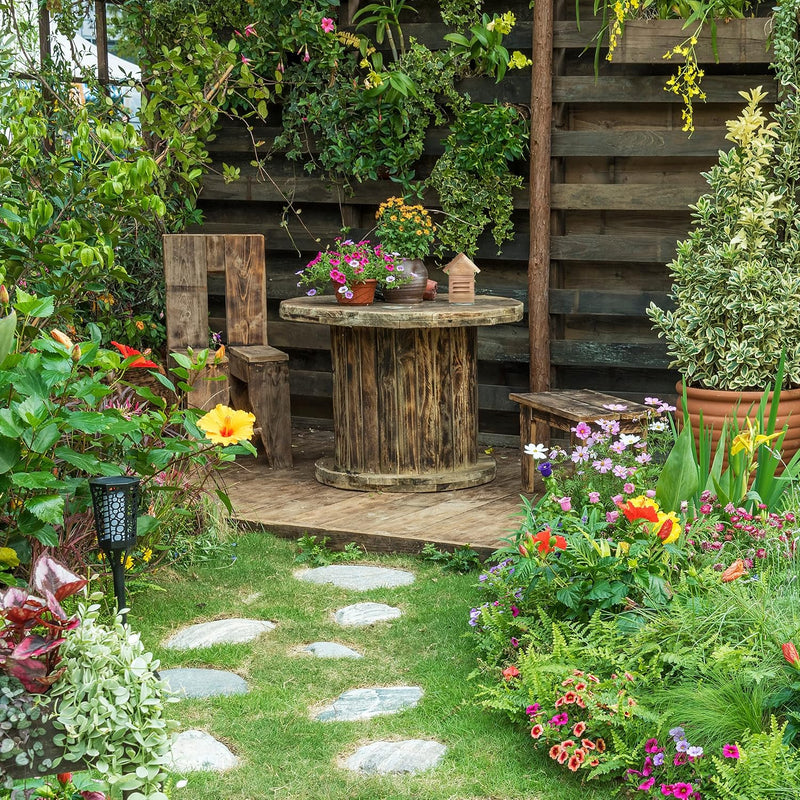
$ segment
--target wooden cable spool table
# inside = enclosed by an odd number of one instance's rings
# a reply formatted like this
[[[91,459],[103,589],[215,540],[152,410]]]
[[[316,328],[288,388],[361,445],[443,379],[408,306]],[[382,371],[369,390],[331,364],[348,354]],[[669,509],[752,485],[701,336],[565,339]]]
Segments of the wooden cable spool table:
[[[333,381],[334,455],[316,462],[316,479],[322,483],[343,489],[407,492],[436,492],[479,485],[493,480],[496,466],[491,456],[478,452],[477,341],[477,328],[521,320],[524,304],[514,299],[479,295],[471,305],[451,305],[446,296],[414,306],[402,306],[383,303],[356,307],[337,304],[333,296],[297,298],[281,302],[280,315],[285,320],[331,325],[331,350]]]

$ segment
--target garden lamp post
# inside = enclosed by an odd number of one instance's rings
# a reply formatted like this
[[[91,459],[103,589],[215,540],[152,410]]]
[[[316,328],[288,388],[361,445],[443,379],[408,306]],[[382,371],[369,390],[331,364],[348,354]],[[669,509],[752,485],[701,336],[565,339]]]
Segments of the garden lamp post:
[[[105,554],[112,568],[114,591],[118,610],[125,608],[125,595],[124,576],[125,562],[129,551],[136,542],[137,521],[140,491],[140,479],[135,477],[121,476],[93,478],[89,480],[94,512],[99,547]],[[126,614],[121,617],[126,623]]]

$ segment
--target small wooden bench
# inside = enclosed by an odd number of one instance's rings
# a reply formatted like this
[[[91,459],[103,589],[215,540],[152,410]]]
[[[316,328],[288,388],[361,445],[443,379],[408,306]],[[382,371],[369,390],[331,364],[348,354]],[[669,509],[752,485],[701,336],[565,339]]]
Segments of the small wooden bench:
[[[524,446],[530,443],[550,443],[550,427],[569,432],[571,441],[575,441],[571,429],[581,422],[590,424],[598,419],[615,420],[620,423],[620,432],[633,433],[641,429],[641,420],[645,418],[650,410],[647,406],[627,401],[611,395],[585,389],[529,393],[511,393],[509,398],[520,405],[521,466],[522,487],[525,492],[533,492],[536,475],[535,465],[532,458],[524,453]],[[607,406],[625,405],[625,410],[612,410]]]

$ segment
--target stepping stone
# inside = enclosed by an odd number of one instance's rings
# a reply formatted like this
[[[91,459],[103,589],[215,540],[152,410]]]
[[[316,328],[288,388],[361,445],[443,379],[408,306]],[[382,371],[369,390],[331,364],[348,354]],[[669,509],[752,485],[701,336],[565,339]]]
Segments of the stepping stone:
[[[383,604],[371,602],[353,604],[334,612],[334,620],[343,627],[362,627],[397,618],[402,615],[402,611],[398,608]]]
[[[304,652],[308,652],[319,658],[346,658],[357,659],[364,658],[362,654],[350,648],[340,644],[332,642],[314,642],[304,648]]]
[[[233,618],[195,624],[181,630],[166,641],[165,646],[170,649],[182,650],[206,647],[223,643],[244,643],[257,638],[264,633],[272,630],[276,627],[275,623],[263,620]]]
[[[345,761],[346,768],[355,772],[375,774],[400,773],[415,773],[433,768],[439,764],[447,749],[445,745],[431,740],[412,739],[401,741],[375,741],[360,748]]]
[[[182,773],[198,771],[209,771],[220,772],[239,766],[240,760],[226,746],[204,731],[196,730],[188,730],[181,733],[174,739],[170,754],[171,772]]]
[[[422,688],[411,686],[401,686],[399,687],[381,687],[354,689],[342,693],[334,702],[317,713],[314,717],[317,721],[352,721],[365,720],[377,716],[397,713],[406,709],[416,707],[423,694]]]
[[[160,671],[160,676],[167,684],[170,690],[186,698],[201,698],[230,695],[246,694],[249,690],[246,682],[239,676],[231,672],[213,669],[177,668]]]
[[[300,580],[317,584],[330,584],[342,588],[356,590],[369,590],[379,588],[393,588],[413,583],[415,579],[413,573],[402,570],[370,566],[348,565],[331,565],[312,569],[302,570],[295,573],[295,577]]]

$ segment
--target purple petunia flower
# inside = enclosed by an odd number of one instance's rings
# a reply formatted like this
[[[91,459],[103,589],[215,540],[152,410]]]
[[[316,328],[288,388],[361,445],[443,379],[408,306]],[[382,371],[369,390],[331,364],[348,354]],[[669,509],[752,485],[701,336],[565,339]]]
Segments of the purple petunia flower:
[[[537,468],[540,473],[542,477],[547,478],[552,475],[552,463],[546,461],[541,464]]]

